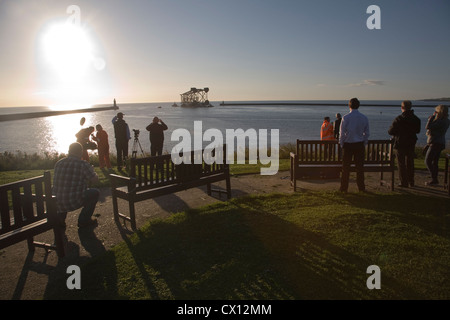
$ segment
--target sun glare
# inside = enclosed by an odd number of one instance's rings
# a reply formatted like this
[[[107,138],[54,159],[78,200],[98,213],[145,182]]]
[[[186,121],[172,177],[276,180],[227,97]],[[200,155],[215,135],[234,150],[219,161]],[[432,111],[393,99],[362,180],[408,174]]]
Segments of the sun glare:
[[[92,46],[91,42],[85,31],[80,27],[66,23],[54,25],[44,34],[42,43],[44,54],[49,64],[58,75],[64,79],[77,79],[83,76],[87,70],[89,64],[93,61]]]
[[[49,107],[54,110],[69,109],[86,108],[98,103],[107,92],[104,82],[98,80],[95,73],[101,71],[105,68],[105,61],[95,53],[95,46],[87,30],[82,27],[75,24],[65,23],[54,23],[46,28],[43,32],[40,43],[40,50],[42,54],[43,72],[43,91],[48,101]]]

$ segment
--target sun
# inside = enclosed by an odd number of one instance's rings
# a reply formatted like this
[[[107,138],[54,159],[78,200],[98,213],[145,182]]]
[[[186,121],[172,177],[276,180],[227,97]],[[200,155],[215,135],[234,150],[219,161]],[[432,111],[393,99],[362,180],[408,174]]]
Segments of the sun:
[[[62,109],[83,108],[88,107],[96,103],[104,91],[104,84],[93,79],[97,79],[95,72],[101,72],[105,67],[105,61],[97,55],[95,43],[92,40],[88,31],[81,26],[69,23],[53,23],[43,30],[40,41],[40,49],[43,69],[43,91],[47,98],[52,109]]]
[[[62,24],[56,24],[50,27],[45,33],[42,40],[43,52],[47,62],[52,69],[63,79],[70,79],[75,80],[81,78],[86,72],[93,58],[93,48],[92,43],[86,32],[80,27],[73,24],[64,23]]]

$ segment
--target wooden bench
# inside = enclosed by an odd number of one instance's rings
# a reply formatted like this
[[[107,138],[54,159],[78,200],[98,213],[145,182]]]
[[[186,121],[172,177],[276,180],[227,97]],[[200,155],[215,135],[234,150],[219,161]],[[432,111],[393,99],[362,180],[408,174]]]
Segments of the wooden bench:
[[[44,175],[3,185],[0,186],[0,249],[4,248],[27,239],[29,251],[34,251],[35,247],[42,247],[48,250],[55,250],[60,258],[65,256],[63,240],[64,232],[59,222],[56,206],[56,198],[52,195],[51,178],[50,172],[46,171]],[[34,236],[45,232],[53,228],[54,234],[55,244],[50,244],[34,241]]]
[[[306,179],[316,179],[339,178],[342,168],[342,150],[336,140],[323,141],[319,140],[297,140],[295,153],[290,152],[290,174],[291,184],[296,192],[297,180]],[[394,175],[395,167],[392,141],[388,140],[370,140],[365,148],[364,172],[380,172],[380,184],[386,183],[383,179],[383,175],[386,171],[391,173],[391,190],[394,190]],[[355,172],[355,166],[352,162],[350,170]]]
[[[213,191],[222,192],[227,194],[227,198],[231,199],[231,190],[229,169],[229,165],[225,163],[225,145],[223,150],[219,156],[223,158],[223,164],[211,163],[205,160],[202,149],[200,162],[198,157],[199,153],[193,152],[184,155],[184,163],[176,165],[172,162],[171,154],[151,157],[135,158],[130,159],[130,176],[126,177],[110,173],[114,216],[117,222],[121,218],[126,221],[130,221],[132,229],[136,230],[135,203],[157,197],[163,195],[170,194],[187,189],[206,185],[208,196]],[[127,201],[129,205],[129,216],[119,212],[118,203],[118,199],[122,199]],[[219,190],[211,188],[211,184],[222,180],[226,180],[226,191]],[[195,164],[195,157],[200,164]]]

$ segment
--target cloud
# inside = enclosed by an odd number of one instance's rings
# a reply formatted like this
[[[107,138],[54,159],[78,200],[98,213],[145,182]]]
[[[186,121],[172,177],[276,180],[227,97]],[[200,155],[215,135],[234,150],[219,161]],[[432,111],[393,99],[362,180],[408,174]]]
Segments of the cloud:
[[[359,83],[350,84],[347,86],[352,87],[370,86],[376,86],[374,85],[381,86],[385,84],[385,81],[381,80],[363,80],[363,81]]]

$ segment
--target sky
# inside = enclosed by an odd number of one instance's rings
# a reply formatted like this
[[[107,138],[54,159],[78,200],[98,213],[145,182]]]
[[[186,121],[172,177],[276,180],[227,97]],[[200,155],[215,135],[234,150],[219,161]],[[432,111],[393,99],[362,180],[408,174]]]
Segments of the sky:
[[[275,100],[347,100],[355,96],[362,100],[410,100],[450,97],[450,42],[448,38],[450,27],[450,1],[446,0],[247,0],[62,0],[0,0],[0,107],[27,106],[85,107],[89,105],[111,103],[114,98],[120,103],[157,102],[180,102],[180,95],[193,87],[201,88],[208,87],[210,101]],[[372,5],[379,6],[379,17],[366,10]],[[380,29],[369,29],[367,21],[379,24]]]

